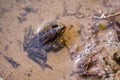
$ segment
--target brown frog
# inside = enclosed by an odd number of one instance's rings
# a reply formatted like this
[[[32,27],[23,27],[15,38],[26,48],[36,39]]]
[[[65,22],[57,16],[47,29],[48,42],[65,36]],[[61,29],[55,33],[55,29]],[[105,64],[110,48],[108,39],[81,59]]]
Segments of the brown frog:
[[[52,67],[50,65],[46,64],[47,60],[47,52],[51,50],[57,50],[57,51],[63,48],[64,47],[64,43],[63,41],[59,41],[64,32],[66,27],[65,26],[51,23],[48,24],[44,26],[47,26],[38,32],[39,33],[34,34],[32,29],[30,26],[29,28],[25,30],[24,41],[24,46],[23,44],[24,50],[25,51],[28,53],[28,57],[38,64],[44,69],[46,67],[52,70]],[[56,46],[58,47],[55,47]]]

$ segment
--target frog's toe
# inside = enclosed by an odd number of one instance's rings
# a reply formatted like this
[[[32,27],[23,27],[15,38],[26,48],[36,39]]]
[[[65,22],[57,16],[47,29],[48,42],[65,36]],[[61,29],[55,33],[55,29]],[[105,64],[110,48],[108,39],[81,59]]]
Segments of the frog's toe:
[[[54,69],[49,65],[45,63],[43,63],[42,66],[43,70],[46,68],[48,68],[52,70]]]
[[[45,68],[49,68],[49,69],[53,70],[53,69],[50,65],[46,64],[46,62],[40,59],[36,59],[37,64],[38,64],[42,67],[43,71]]]
[[[34,61],[36,63],[42,67],[44,71],[44,68],[48,68],[52,70],[53,70],[51,66],[47,64],[46,63],[47,57],[45,57],[39,58],[32,55],[28,55],[28,57]]]

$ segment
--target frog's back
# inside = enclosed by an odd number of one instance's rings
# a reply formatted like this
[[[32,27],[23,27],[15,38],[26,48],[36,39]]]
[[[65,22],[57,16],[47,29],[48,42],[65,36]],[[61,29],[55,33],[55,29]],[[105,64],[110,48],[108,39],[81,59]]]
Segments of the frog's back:
[[[27,43],[28,48],[32,48],[30,47],[35,48],[41,48],[45,46],[46,45],[48,45],[55,41],[55,39],[57,39],[60,35],[61,37],[61,32],[64,31],[65,27],[63,26],[53,25],[49,25],[51,26],[47,27],[44,29],[40,31],[36,34],[34,36],[32,39],[31,38],[28,44]]]
[[[33,40],[32,38],[28,44],[28,47],[39,48],[42,46],[42,42],[40,42],[38,37],[35,35],[33,38]]]

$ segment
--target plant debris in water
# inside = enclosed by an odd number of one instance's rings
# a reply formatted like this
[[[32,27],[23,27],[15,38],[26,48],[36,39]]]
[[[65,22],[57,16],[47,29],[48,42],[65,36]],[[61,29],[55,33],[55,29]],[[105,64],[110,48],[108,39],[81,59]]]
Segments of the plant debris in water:
[[[89,38],[84,39],[81,43],[79,43],[72,45],[73,47],[73,51],[72,49],[73,56],[76,55],[73,60],[75,61],[75,68],[77,68],[73,71],[72,75],[77,75],[81,76],[81,77],[85,75],[88,76],[98,76],[100,79],[105,80],[109,80],[111,78],[113,80],[113,79],[118,80],[116,76],[120,70],[120,41],[118,40],[118,36],[117,32],[114,27],[115,26],[113,26],[106,28],[107,27],[103,24],[101,23],[97,26],[100,28],[98,32],[96,34],[92,34]],[[81,47],[79,51],[78,49],[76,52],[75,46],[80,47]],[[82,33],[83,37],[85,37],[87,36],[83,36],[85,35],[83,34]],[[115,76],[112,76],[113,75]]]
[[[24,42],[23,46],[25,51],[28,53],[28,57],[38,64],[44,69],[46,67],[52,70],[52,67],[46,63],[47,61],[47,52],[51,50],[56,50],[54,49],[55,47],[57,51],[58,50],[62,49],[64,46],[61,44],[65,43],[63,41],[59,41],[59,40],[63,34],[65,30],[65,26],[61,25],[56,25],[58,24],[49,23],[51,24],[46,24],[44,28],[40,31],[38,33],[34,34],[33,29],[30,27],[26,29],[24,37]],[[56,47],[57,46],[59,47]]]
[[[101,30],[105,30],[106,26],[104,24],[100,23],[99,22],[98,26]]]
[[[103,14],[100,15],[102,16],[98,16],[94,15],[93,18],[100,19],[107,19],[115,17],[120,15],[120,11],[117,11],[117,12],[110,14],[106,16],[105,16],[104,12]]]
[[[26,6],[24,9],[23,7],[24,11],[20,13],[20,14],[17,18],[19,21],[21,23],[27,20],[26,16],[30,13],[34,13],[38,10],[36,8],[36,10],[29,6]]]
[[[114,53],[113,57],[113,61],[114,59],[120,66],[120,55],[118,53]]]
[[[118,37],[119,42],[120,40],[120,22],[119,21],[115,21],[116,25],[116,27],[115,27],[117,31]]]
[[[19,64],[11,58],[10,58],[6,56],[3,57],[15,68],[17,68],[21,65]]]

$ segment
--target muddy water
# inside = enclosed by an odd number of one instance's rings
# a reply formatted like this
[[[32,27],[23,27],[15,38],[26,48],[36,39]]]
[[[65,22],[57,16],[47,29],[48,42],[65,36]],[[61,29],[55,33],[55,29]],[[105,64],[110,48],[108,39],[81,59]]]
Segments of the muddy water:
[[[95,23],[101,20],[92,19],[94,13],[95,14],[106,13],[104,14],[110,13],[115,9],[119,9],[120,7],[120,1],[118,0],[74,0],[24,0],[0,0],[0,77],[4,80],[77,80],[77,78],[70,76],[71,72],[74,68],[73,63],[70,57],[70,49],[74,47],[71,45],[77,43],[82,42],[82,38],[79,34],[80,30],[84,28],[81,33],[84,34],[83,38],[91,35],[91,32],[89,32],[89,28]],[[27,57],[27,53],[23,49],[23,40],[26,27],[27,29],[30,25],[35,31],[36,32],[38,28],[42,23],[46,22],[49,21],[56,21],[64,24],[67,28],[65,34],[65,39],[67,47],[66,47],[59,51],[55,53],[51,51],[48,55],[48,59],[47,63],[52,66],[53,70],[47,69],[47,67],[44,71],[40,66]],[[9,57],[10,59],[9,58],[10,61],[5,60],[5,56]],[[94,77],[94,80],[98,80],[98,78]],[[92,80],[92,77],[87,79]],[[83,78],[83,80],[85,80],[88,78]],[[13,65],[10,63],[11,62],[15,64]],[[17,65],[18,64],[20,64],[16,67],[13,67]]]

